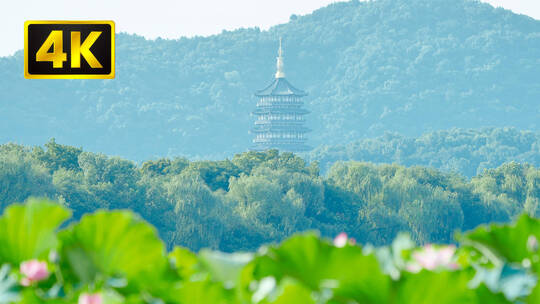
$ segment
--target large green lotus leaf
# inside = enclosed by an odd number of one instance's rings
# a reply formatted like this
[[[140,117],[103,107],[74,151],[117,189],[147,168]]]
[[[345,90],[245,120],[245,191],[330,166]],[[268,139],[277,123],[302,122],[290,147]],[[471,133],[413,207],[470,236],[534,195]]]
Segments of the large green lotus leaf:
[[[263,301],[257,302],[263,304],[294,304],[298,303],[307,304],[315,304],[316,302],[313,296],[313,292],[304,286],[293,279],[285,279],[276,287],[274,291],[267,296]]]
[[[169,254],[169,258],[173,261],[175,268],[179,276],[183,279],[188,279],[194,274],[198,272],[197,266],[198,262],[197,256],[189,250],[185,248],[179,247],[175,247],[171,253]]]
[[[249,253],[234,253],[232,254],[215,251],[205,250],[201,250],[198,256],[199,260],[200,270],[208,272],[211,276],[213,280],[222,282],[226,287],[234,287],[239,281],[241,272],[245,265],[246,265],[253,259],[253,255]]]
[[[306,234],[293,237],[285,241],[278,247],[268,249],[267,253],[256,258],[253,262],[253,279],[258,280],[270,276],[275,277],[278,282],[287,277],[296,279],[309,289],[316,291],[331,289],[335,298],[363,303],[384,303],[388,301],[389,290],[391,282],[390,277],[382,273],[376,258],[372,255],[364,255],[361,248],[357,246],[346,246],[342,248],[338,248],[312,234]],[[248,276],[244,273],[243,285]]]
[[[24,304],[70,304],[77,303],[79,298],[82,293],[74,294],[70,297],[62,298],[48,298],[43,295],[38,295],[35,289],[25,289],[21,297],[17,303]],[[143,304],[147,303],[139,297],[133,300],[125,299],[119,294],[113,290],[106,290],[104,291],[99,291],[102,297],[103,304]]]
[[[33,289],[27,288],[23,290],[21,294],[21,298],[15,303],[20,304],[72,304],[75,302],[68,299],[59,298],[55,298],[51,299],[52,298],[41,297],[36,294],[36,289]]]
[[[531,304],[536,304],[540,303],[540,284],[537,284],[537,285],[533,290],[529,297],[528,298],[526,303]]]
[[[540,241],[540,220],[535,219],[523,214],[515,224],[507,225],[501,225],[493,224],[489,226],[482,226],[473,231],[466,234],[463,241],[466,245],[470,245],[478,250],[487,257],[501,259],[505,262],[510,262],[523,264],[525,259],[532,264],[532,268],[540,275],[539,250],[531,250],[527,245],[530,238],[534,237],[538,241]]]
[[[183,281],[179,291],[179,298],[181,303],[192,304],[230,304],[239,303],[235,297],[234,289],[224,289],[222,282],[214,282],[208,278],[200,281]]]
[[[459,304],[463,303],[474,304],[481,304],[486,303],[495,304],[512,303],[505,298],[503,294],[495,294],[490,291],[483,285],[474,289],[470,288],[468,283],[474,275],[472,269],[467,269],[460,271],[453,271],[435,272],[423,271],[417,274],[409,273],[402,273],[401,279],[394,284],[395,292],[391,292],[396,296],[392,299],[391,303],[402,304],[430,304],[434,303],[441,304]]]
[[[36,258],[39,259],[46,259],[50,252],[57,247],[58,243],[56,235],[56,231],[64,221],[70,217],[70,212],[58,204],[42,199],[29,199],[26,204],[14,204],[6,208],[5,212],[0,219],[0,263],[7,262],[16,265],[23,261]]]
[[[158,237],[155,229],[130,211],[115,211],[109,212],[99,211],[94,214],[84,216],[79,223],[73,225],[59,234],[62,241],[61,254],[65,275],[76,282],[90,283],[97,279],[105,279],[113,277],[127,278],[128,287],[136,287],[143,291],[156,290],[163,292],[167,285],[165,278],[168,268],[168,263],[165,253],[164,245]]]
[[[282,288],[283,290],[276,300],[268,302],[274,304],[294,304],[298,303],[307,304],[315,304],[315,301],[311,295],[312,294],[310,290],[299,284],[285,284]]]

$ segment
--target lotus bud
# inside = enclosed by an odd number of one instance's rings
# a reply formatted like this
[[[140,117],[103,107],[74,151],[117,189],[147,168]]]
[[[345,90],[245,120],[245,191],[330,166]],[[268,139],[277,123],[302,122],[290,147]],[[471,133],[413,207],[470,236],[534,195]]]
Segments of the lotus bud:
[[[101,294],[97,293],[93,294],[88,293],[84,293],[80,295],[78,300],[78,304],[102,304],[103,302],[103,300]]]
[[[30,260],[21,263],[20,268],[20,273],[24,276],[20,283],[24,286],[28,286],[35,282],[40,281],[45,279],[49,276],[49,272],[47,268],[47,262],[41,262],[37,260]]]
[[[422,250],[414,252],[412,256],[414,260],[413,264],[408,265],[407,269],[412,272],[417,272],[422,269],[433,270],[440,268],[452,269],[453,270],[460,268],[458,264],[454,262],[454,255],[456,250],[455,246],[445,246],[440,248],[436,248],[431,245],[426,245]]]
[[[528,237],[527,244],[527,248],[529,251],[530,252],[537,252],[539,247],[538,239],[533,235],[531,235]]]
[[[335,237],[333,242],[334,246],[339,247],[337,248],[341,248],[343,247],[347,244],[348,238],[347,234],[344,231],[337,236]]]

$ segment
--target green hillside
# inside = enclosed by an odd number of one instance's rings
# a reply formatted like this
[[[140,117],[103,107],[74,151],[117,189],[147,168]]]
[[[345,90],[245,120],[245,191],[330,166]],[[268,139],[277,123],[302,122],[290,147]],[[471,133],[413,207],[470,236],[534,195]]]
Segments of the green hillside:
[[[219,159],[246,150],[250,144],[251,112],[255,107],[254,91],[267,85],[273,76],[278,36],[284,37],[287,77],[293,84],[308,91],[309,127],[313,129],[310,145],[345,144],[353,140],[382,135],[387,131],[398,132],[405,136],[417,136],[426,132],[451,128],[508,127],[538,131],[540,91],[538,76],[540,69],[540,21],[474,1],[418,0],[379,0],[367,2],[336,3],[305,16],[292,16],[289,22],[264,31],[255,28],[238,30],[208,37],[183,38],[178,40],[146,40],[140,36],[117,34],[117,78],[113,80],[77,80],[51,81],[22,79],[22,52],[0,60],[0,143],[11,141],[23,144],[44,144],[51,136],[64,143],[135,160],[181,155]]]
[[[357,140],[344,145],[322,145],[305,155],[309,161],[318,161],[323,172],[327,171],[336,161],[368,161],[376,163],[394,163],[409,166],[425,166],[437,168],[447,172],[454,172],[470,177],[482,173],[486,169],[495,168],[507,162],[515,161],[540,166],[540,132],[520,131],[514,128],[486,128],[482,129],[457,129],[429,132],[417,137],[408,137],[393,133],[387,133],[379,137]]]

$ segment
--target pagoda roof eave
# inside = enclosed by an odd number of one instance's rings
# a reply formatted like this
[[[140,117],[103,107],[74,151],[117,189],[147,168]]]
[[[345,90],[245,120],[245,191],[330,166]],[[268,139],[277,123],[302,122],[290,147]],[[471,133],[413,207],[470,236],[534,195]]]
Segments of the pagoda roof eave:
[[[288,82],[285,78],[281,77],[282,78],[275,78],[271,84],[265,88],[256,92],[255,96],[259,97],[270,96],[296,96],[300,97],[307,96],[306,92],[296,88]]]

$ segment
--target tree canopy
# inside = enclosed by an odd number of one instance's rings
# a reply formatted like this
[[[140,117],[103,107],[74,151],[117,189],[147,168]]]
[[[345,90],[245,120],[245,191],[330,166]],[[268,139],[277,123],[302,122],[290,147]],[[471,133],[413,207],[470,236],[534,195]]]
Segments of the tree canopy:
[[[78,148],[62,145],[51,140],[43,147],[29,147],[13,144],[0,145],[0,208],[35,196],[55,199],[72,210],[75,219],[99,209],[131,209],[156,226],[168,248],[180,245],[196,250],[206,247],[227,251],[252,250],[264,243],[278,242],[299,231],[317,230],[324,236],[333,236],[344,231],[359,242],[379,245],[388,244],[401,231],[409,232],[413,240],[421,244],[435,242],[452,242],[455,231],[465,231],[487,222],[506,222],[525,212],[532,216],[540,216],[540,169],[531,165],[511,162],[468,179],[456,173],[449,173],[426,167],[350,161],[334,163],[325,175],[320,175],[317,162],[309,162],[291,153],[281,153],[275,150],[237,154],[231,159],[216,161],[191,161],[183,158],[151,160],[138,164],[128,160],[84,151]]]

